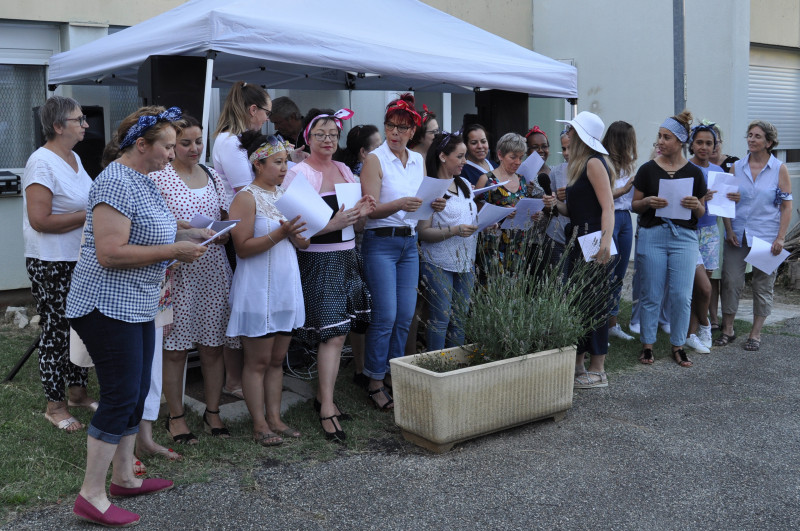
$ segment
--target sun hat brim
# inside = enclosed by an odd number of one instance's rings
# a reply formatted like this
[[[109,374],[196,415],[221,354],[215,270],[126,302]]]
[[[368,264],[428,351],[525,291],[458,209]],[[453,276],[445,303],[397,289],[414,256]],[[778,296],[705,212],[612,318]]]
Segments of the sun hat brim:
[[[574,120],[555,120],[557,122],[570,124],[584,143],[592,149],[602,154],[608,155],[608,152],[602,144],[601,140],[590,135],[583,127],[580,123],[573,119]]]

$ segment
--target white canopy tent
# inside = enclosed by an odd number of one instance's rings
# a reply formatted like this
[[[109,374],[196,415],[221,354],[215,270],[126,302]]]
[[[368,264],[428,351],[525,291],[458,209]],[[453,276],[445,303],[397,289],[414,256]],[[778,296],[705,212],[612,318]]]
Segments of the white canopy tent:
[[[415,0],[298,0],[286,5],[271,4],[260,0],[192,0],[169,11],[127,29],[51,57],[48,84],[136,85],[138,67],[151,55],[205,56],[208,61],[203,123],[207,125],[211,86],[224,87],[240,79],[261,84],[270,89],[373,90],[413,90],[461,93],[498,88],[543,97],[577,98],[577,69],[531,51]]]

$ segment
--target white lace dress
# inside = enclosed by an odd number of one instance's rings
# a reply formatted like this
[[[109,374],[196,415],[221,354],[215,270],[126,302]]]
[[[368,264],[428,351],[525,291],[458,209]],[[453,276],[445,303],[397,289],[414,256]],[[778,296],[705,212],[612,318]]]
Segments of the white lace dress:
[[[230,292],[231,315],[227,330],[227,336],[259,337],[276,332],[289,332],[304,325],[305,318],[304,303],[296,252],[289,239],[284,239],[267,251],[247,258],[238,258]],[[264,236],[280,226],[279,220],[286,220],[273,203],[284,193],[279,187],[274,193],[263,189],[251,183],[238,193],[252,193],[256,204],[256,214],[254,226],[254,237]]]

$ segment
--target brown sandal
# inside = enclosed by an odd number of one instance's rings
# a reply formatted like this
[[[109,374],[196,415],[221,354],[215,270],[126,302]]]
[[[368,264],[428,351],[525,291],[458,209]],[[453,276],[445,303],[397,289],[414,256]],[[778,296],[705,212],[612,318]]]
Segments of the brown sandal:
[[[734,335],[729,335],[723,332],[713,343],[713,346],[725,346],[734,341],[737,337],[734,332]]]
[[[692,360],[689,360],[683,348],[679,348],[678,350],[673,350],[672,354],[674,361],[682,367],[688,368],[693,366]]]

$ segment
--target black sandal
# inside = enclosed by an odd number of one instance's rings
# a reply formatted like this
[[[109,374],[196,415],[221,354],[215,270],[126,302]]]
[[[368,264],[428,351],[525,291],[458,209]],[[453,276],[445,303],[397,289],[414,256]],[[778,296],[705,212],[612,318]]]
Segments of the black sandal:
[[[183,414],[173,417],[168,415],[167,419],[165,421],[165,428],[172,437],[174,442],[178,444],[182,444],[191,445],[196,444],[199,442],[196,436],[191,432],[179,434],[173,436],[170,430],[169,424],[171,420],[179,419],[185,417],[185,411]]]
[[[335,420],[337,420],[337,415],[326,417],[320,417],[319,420],[322,428],[325,435],[326,439],[330,440],[334,440],[338,442],[342,442],[346,439],[346,435],[344,431],[337,427]],[[330,421],[334,429],[334,432],[329,432],[324,429],[323,422]]]
[[[368,395],[372,402],[375,407],[381,410],[385,411],[393,409],[393,399],[385,387],[380,387],[373,390],[368,390]],[[387,402],[382,405],[379,405],[377,400],[373,397],[382,393],[387,400]]]
[[[647,348],[643,348],[638,358],[640,363],[643,364],[650,365],[654,363],[653,353],[652,349]]]
[[[334,401],[334,405],[336,409],[339,413],[335,415],[339,420],[350,420],[353,418],[350,414],[343,412],[336,402]],[[314,403],[314,408],[317,413],[320,413],[321,409],[321,403],[315,396]]]
[[[203,418],[205,426],[205,432],[208,433],[214,437],[226,438],[230,438],[231,435],[227,427],[217,428],[212,427],[206,418],[206,414],[219,415],[220,411],[211,411],[206,408],[203,415]]]
[[[717,339],[713,341],[713,346],[723,347],[734,341],[737,337],[734,332],[734,335],[729,335],[723,332]]]

